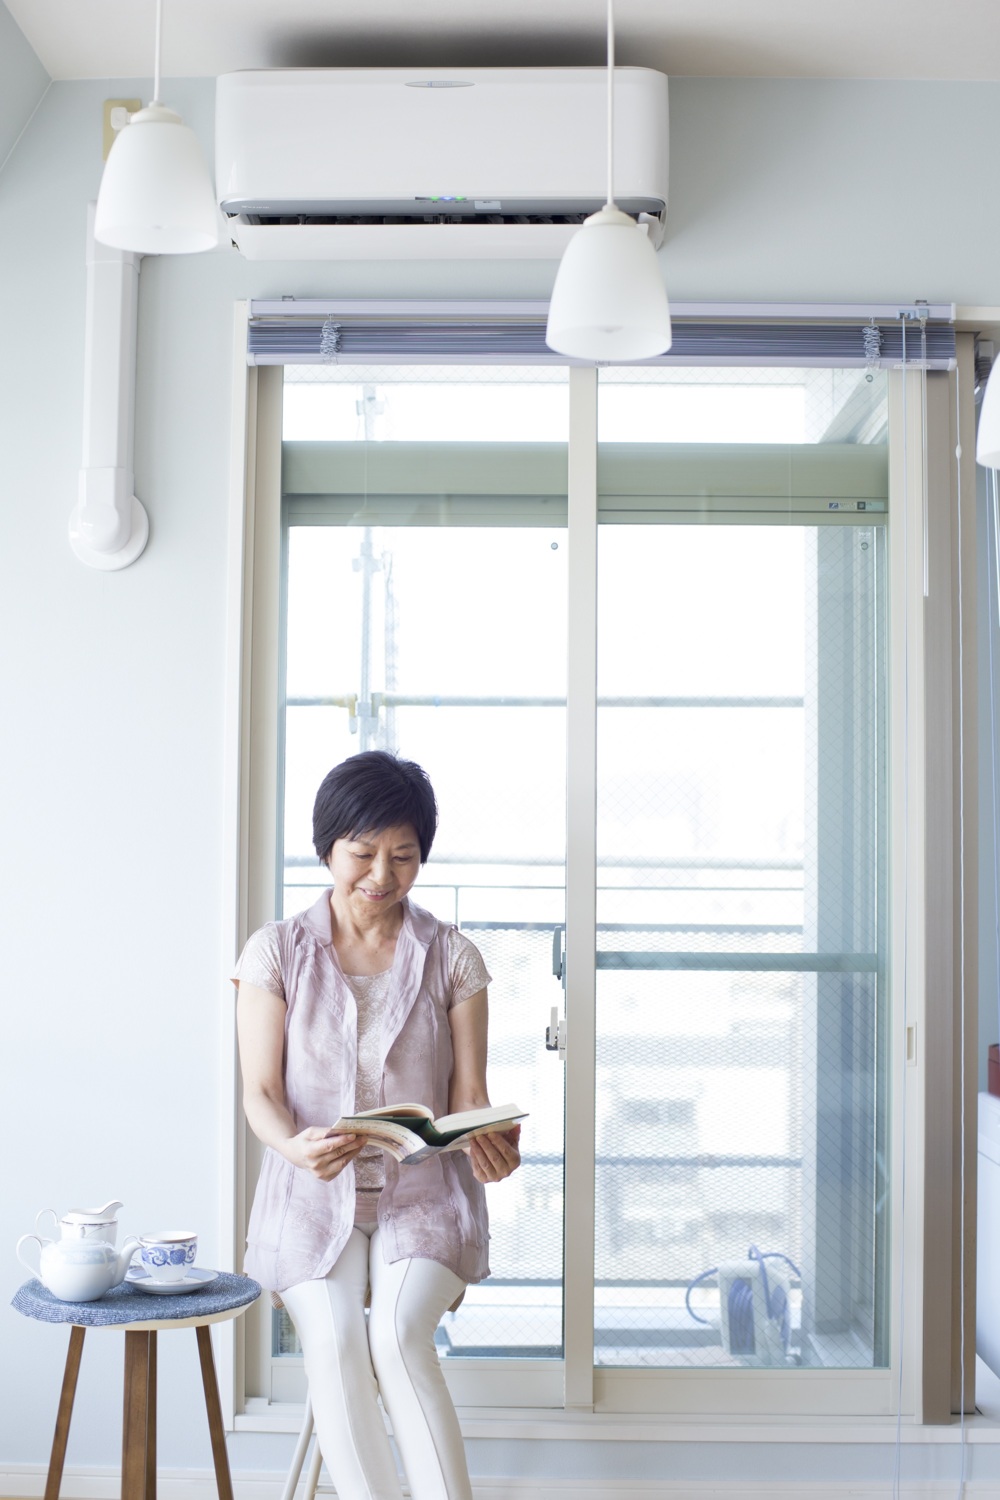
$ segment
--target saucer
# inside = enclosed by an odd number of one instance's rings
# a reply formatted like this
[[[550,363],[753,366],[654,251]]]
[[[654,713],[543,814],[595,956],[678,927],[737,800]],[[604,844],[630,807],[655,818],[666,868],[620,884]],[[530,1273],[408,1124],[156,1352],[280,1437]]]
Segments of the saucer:
[[[218,1271],[191,1267],[180,1280],[172,1282],[162,1282],[155,1280],[140,1266],[132,1266],[125,1277],[127,1283],[145,1292],[160,1295],[179,1295],[203,1289],[211,1284],[219,1275]]]

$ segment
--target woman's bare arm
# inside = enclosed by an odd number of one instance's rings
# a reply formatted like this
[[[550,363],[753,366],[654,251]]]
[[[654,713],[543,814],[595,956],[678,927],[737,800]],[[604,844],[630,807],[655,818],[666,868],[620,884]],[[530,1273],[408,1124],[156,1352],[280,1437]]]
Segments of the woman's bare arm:
[[[449,1096],[449,1114],[489,1105],[486,1079],[488,1016],[487,992],[485,988],[449,1010],[454,1059]],[[484,1183],[499,1181],[511,1174],[520,1163],[518,1144],[521,1126],[515,1125],[509,1132],[494,1132],[474,1138],[466,1148],[477,1180]]]
[[[364,1141],[352,1135],[330,1135],[328,1125],[314,1125],[299,1130],[286,1104],[282,1068],[286,1006],[282,998],[263,988],[242,981],[239,986],[237,1020],[245,1113],[253,1133],[265,1145],[279,1152],[290,1162],[325,1181],[332,1180],[363,1149]]]

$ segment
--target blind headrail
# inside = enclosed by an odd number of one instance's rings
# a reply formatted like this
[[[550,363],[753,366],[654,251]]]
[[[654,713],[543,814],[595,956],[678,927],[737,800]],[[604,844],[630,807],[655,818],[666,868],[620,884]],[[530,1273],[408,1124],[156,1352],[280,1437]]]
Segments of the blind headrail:
[[[248,333],[249,364],[574,363],[548,349],[544,337],[547,302],[412,302],[285,299],[251,301]],[[954,304],[676,304],[673,309],[674,341],[669,353],[642,363],[652,366],[689,365],[748,365],[893,368],[902,365],[942,370],[955,367]]]

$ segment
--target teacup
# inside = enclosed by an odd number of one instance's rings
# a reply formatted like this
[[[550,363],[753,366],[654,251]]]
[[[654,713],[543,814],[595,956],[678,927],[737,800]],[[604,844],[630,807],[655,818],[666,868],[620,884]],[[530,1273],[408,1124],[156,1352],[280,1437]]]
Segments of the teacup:
[[[178,1229],[139,1235],[139,1256],[142,1266],[155,1281],[166,1283],[182,1280],[194,1263],[197,1251],[197,1233]]]

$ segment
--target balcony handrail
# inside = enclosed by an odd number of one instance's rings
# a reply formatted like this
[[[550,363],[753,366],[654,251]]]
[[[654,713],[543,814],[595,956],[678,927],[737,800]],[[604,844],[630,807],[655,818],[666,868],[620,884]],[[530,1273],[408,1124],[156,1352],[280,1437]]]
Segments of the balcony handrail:
[[[734,871],[746,870],[760,873],[772,871],[803,871],[804,860],[781,857],[758,859],[716,857],[712,858],[643,858],[626,860],[616,855],[597,860],[598,870],[642,870],[646,871],[679,870],[703,871],[707,870]],[[437,855],[425,868],[429,874],[452,867],[510,867],[563,869],[565,861],[562,856],[470,854]],[[303,854],[286,854],[283,861],[285,868],[318,867],[315,853]],[[512,889],[536,889],[532,886],[513,886]],[[598,887],[603,890],[616,887]]]
[[[711,1152],[681,1156],[648,1155],[644,1156],[620,1155],[595,1155],[595,1166],[621,1167],[680,1167],[704,1169],[737,1168],[801,1169],[803,1164],[802,1156],[774,1155],[761,1156],[752,1154],[726,1155]],[[564,1159],[561,1153],[538,1153],[522,1152],[520,1160],[521,1167],[530,1166],[541,1167],[562,1166]]]
[[[485,708],[498,707],[559,708],[567,706],[565,695],[483,695],[409,694],[373,692],[367,705],[356,694],[320,695],[289,695],[284,700],[284,707],[339,707],[376,716],[381,708],[418,707],[449,708]],[[606,695],[597,697],[597,707],[622,708],[800,708],[804,706],[804,696],[797,695]]]

